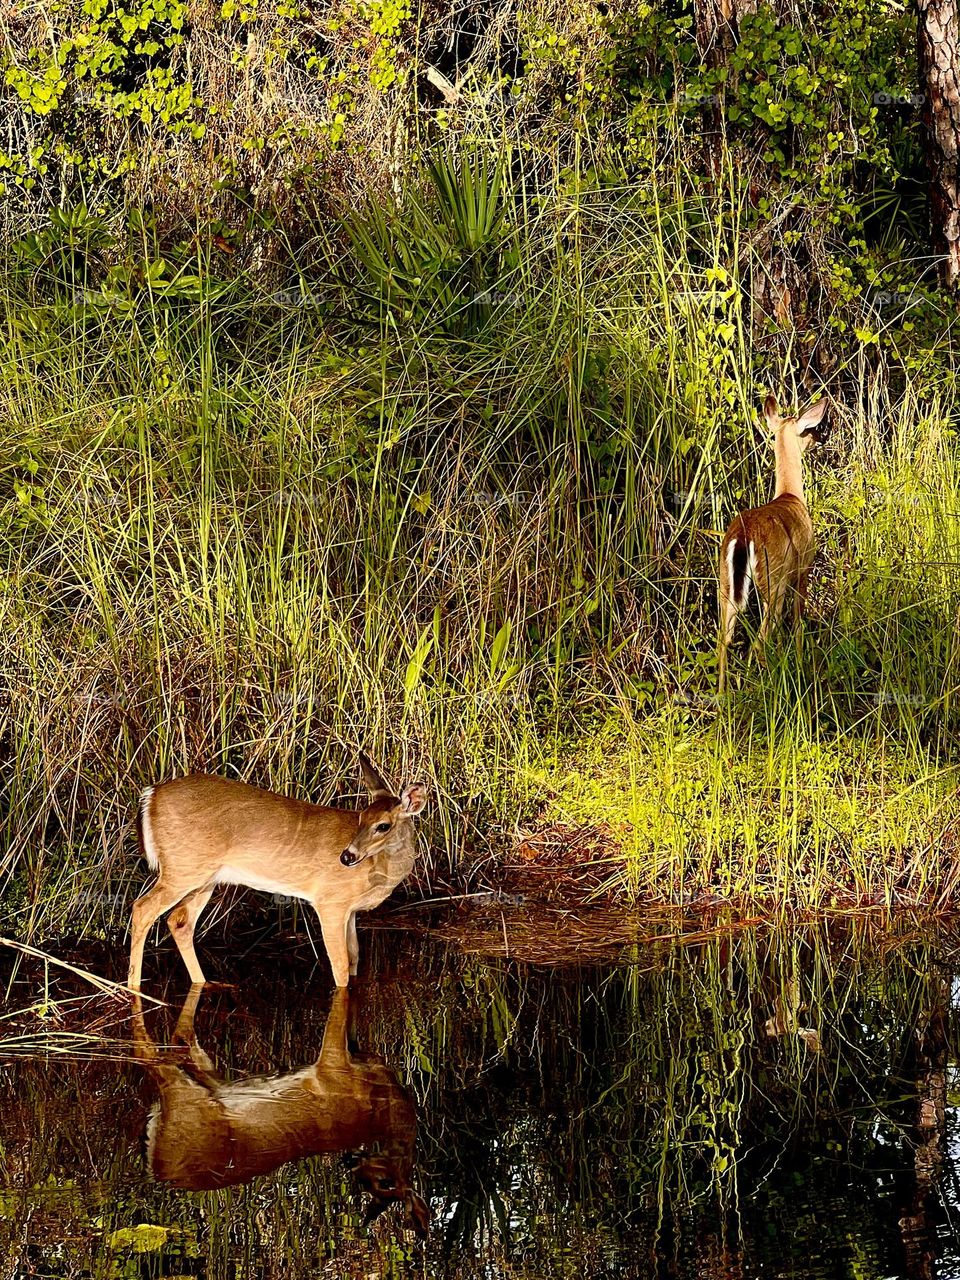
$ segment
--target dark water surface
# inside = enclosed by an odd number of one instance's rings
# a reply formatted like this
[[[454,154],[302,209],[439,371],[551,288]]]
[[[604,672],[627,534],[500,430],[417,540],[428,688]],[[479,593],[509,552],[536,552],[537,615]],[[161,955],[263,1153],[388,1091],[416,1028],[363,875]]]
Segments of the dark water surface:
[[[137,1012],[89,991],[73,975],[21,966],[8,989],[0,1083],[0,1261],[3,1277],[284,1277],[488,1277],[741,1276],[960,1277],[960,951],[955,930],[906,922],[882,929],[862,919],[681,937],[685,926],[657,926],[664,937],[630,946],[607,964],[532,966],[495,956],[479,958],[410,933],[364,935],[364,977],[349,998],[335,998],[326,973],[301,947],[288,954],[254,948],[236,988],[189,992],[169,947],[150,956],[146,991],[172,1001]]]

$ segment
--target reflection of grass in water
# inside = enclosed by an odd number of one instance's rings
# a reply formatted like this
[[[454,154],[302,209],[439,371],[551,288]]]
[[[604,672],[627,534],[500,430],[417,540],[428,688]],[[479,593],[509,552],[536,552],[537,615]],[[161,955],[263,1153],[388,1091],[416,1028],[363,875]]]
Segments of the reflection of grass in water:
[[[888,1226],[867,1182],[843,1205],[849,1169],[900,1163],[878,1145],[871,1122],[878,1113],[883,1138],[913,1119],[902,1098],[915,1087],[905,1070],[916,1030],[943,994],[940,976],[918,935],[889,944],[866,923],[835,921],[821,929],[735,934],[688,949],[646,946],[630,971],[576,985],[534,975],[515,987],[507,969],[474,969],[478,1009],[466,1018],[456,1005],[436,1027],[441,1046],[433,1056],[420,1035],[416,1063],[426,1055],[436,1074],[450,1058],[468,1061],[452,1085],[459,1115],[442,1117],[437,1158],[467,1182],[457,1188],[458,1226],[500,1235],[496,1202],[506,1184],[514,1189],[508,1203],[525,1224],[536,1215],[538,1239],[551,1239],[557,1256],[580,1229],[585,1256],[598,1244],[586,1228],[599,1219],[621,1244],[662,1217],[666,1239],[675,1230],[681,1255],[690,1256],[695,1221],[705,1229],[722,1207],[738,1205],[748,1234],[745,1248],[765,1248],[763,1213],[812,1208],[816,1181],[838,1200],[835,1247],[843,1251],[843,1232],[869,1248],[871,1230],[890,1254]],[[795,1257],[819,1246],[830,1230],[811,1218],[799,1228]],[[479,1061],[459,1048],[479,1017],[487,1047]],[[823,1052],[814,1054],[783,1014],[796,1014],[797,1029],[818,1028]],[[576,1029],[576,1039],[539,1040],[544,1024]],[[785,1035],[767,1036],[766,1021],[779,1012]],[[451,1153],[449,1134],[470,1131]],[[770,1201],[752,1204],[758,1181]]]
[[[361,1048],[385,1056],[413,1086],[419,1105],[419,1185],[432,1196],[436,1218],[428,1256],[447,1254],[452,1277],[474,1276],[484,1264],[528,1277],[604,1273],[601,1258],[616,1259],[622,1275],[642,1274],[658,1222],[661,1255],[676,1255],[685,1274],[720,1249],[721,1237],[748,1268],[770,1255],[769,1223],[778,1225],[777,1259],[800,1266],[810,1257],[878,1259],[874,1275],[896,1270],[898,1193],[883,1170],[910,1178],[910,1154],[898,1139],[914,1122],[916,1038],[945,996],[941,959],[945,941],[904,923],[891,935],[855,919],[723,935],[682,949],[669,942],[639,948],[632,967],[559,974],[459,958],[419,942],[396,949],[394,940],[371,939],[371,957],[383,979],[367,989],[357,1014]],[[5,1256],[14,1256],[31,1205],[31,1237],[48,1267],[70,1237],[97,1277],[112,1274],[104,1239],[139,1222],[171,1226],[198,1242],[208,1280],[264,1266],[305,1278],[327,1255],[339,1274],[415,1274],[396,1220],[388,1214],[367,1237],[360,1225],[362,1207],[348,1175],[337,1160],[313,1160],[229,1193],[189,1195],[142,1183],[140,1138],[149,1091],[132,1069],[61,1061],[20,1064],[3,1101],[3,1171],[8,1187],[34,1189],[0,1224]],[[296,1067],[317,1051],[328,999],[298,1000],[253,987],[248,993],[205,995],[196,1027],[202,1044],[230,1075]],[[798,1030],[816,1028],[823,1048],[813,1053]],[[46,1201],[50,1179],[74,1182]],[[164,1015],[148,1015],[158,1035]]]

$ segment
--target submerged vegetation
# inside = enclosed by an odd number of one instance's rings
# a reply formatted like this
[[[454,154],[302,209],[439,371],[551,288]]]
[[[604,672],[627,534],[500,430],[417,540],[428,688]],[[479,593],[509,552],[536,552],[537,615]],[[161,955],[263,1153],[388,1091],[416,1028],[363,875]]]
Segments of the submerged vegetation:
[[[903,919],[892,934],[859,919],[684,939],[687,922],[663,919],[617,966],[520,968],[439,948],[426,937],[374,935],[376,982],[360,984],[355,1033],[364,1052],[385,1060],[410,1090],[417,1114],[413,1183],[430,1207],[430,1238],[417,1242],[394,1207],[366,1228],[367,1202],[343,1156],[317,1155],[224,1191],[185,1192],[161,1175],[148,1180],[143,1134],[160,1092],[168,1141],[200,1145],[214,1134],[192,1119],[200,1072],[179,1095],[131,1060],[129,1010],[85,1003],[71,977],[53,976],[41,1009],[21,1012],[23,1038],[0,1069],[0,1254],[9,1269],[53,1277],[203,1274],[211,1279],[262,1274],[469,1277],[505,1273],[523,1277],[766,1274],[921,1275],[957,1264],[956,1182],[935,1189],[936,1147],[955,1123],[956,1101],[947,1064],[956,1061],[958,1027],[948,1014],[956,938],[916,928]],[[331,1015],[315,984],[305,1000],[290,975],[309,978],[309,952],[285,953],[276,985],[259,976],[236,992],[204,991],[193,1023],[199,1045],[227,1080],[294,1071],[315,1059]],[[150,1040],[169,1044],[183,990],[144,1015]],[[27,984],[23,973],[10,990],[14,1008]]]
[[[107,928],[123,920],[140,875],[131,828],[140,788],[189,768],[223,772],[319,800],[348,791],[358,744],[394,775],[425,774],[434,792],[425,882],[489,881],[521,830],[566,823],[619,850],[603,889],[640,898],[754,897],[770,903],[951,902],[956,890],[960,515],[952,296],[937,289],[926,244],[921,121],[910,99],[912,32],[904,14],[840,0],[797,17],[763,8],[744,17],[726,68],[697,55],[692,10],[519,5],[445,46],[449,15],[378,4],[222,7],[203,31],[180,4],[59,6],[45,47],[25,16],[10,25],[3,74],[23,145],[7,153],[0,339],[0,773],[5,904],[24,933]],[[763,664],[734,657],[735,690],[716,698],[716,565],[720,534],[735,510],[769,497],[773,461],[752,430],[763,391],[795,406],[829,394],[833,435],[808,468],[808,495],[820,546],[804,630],[776,636]]]

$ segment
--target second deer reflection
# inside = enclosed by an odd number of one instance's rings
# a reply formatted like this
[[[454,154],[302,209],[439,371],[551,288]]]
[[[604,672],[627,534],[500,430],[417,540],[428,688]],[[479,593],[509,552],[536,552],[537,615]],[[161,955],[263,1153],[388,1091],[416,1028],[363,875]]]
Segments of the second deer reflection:
[[[286,1163],[318,1154],[350,1152],[360,1155],[354,1170],[362,1187],[372,1196],[367,1222],[394,1203],[402,1204],[406,1223],[425,1235],[429,1222],[429,1207],[411,1186],[417,1115],[410,1095],[383,1060],[370,1056],[354,1057],[348,1049],[349,993],[342,988],[336,991],[316,1062],[287,1074],[225,1081],[195,1038],[194,1019],[202,988],[193,987],[182,1009],[174,1036],[189,1053],[177,1061],[159,1050],[147,1033],[139,996],[134,999],[134,1044],[137,1056],[146,1066],[161,1092],[147,1123],[147,1149],[151,1172],[156,1179],[190,1190],[211,1190],[246,1182]]]

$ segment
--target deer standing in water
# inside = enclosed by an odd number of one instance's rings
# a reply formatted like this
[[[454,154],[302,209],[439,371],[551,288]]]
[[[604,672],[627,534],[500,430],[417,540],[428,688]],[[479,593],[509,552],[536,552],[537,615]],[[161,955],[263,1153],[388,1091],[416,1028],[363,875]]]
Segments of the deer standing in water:
[[[780,417],[776,398],[770,394],[764,402],[764,414],[775,454],[776,484],[774,499],[759,507],[741,512],[731,523],[722,542],[719,567],[719,591],[721,622],[719,662],[719,688],[722,693],[726,686],[728,650],[734,635],[737,618],[746,609],[751,582],[755,585],[764,609],[757,643],[762,645],[781,616],[788,592],[792,592],[794,619],[800,619],[805,603],[809,572],[816,552],[813,527],[805,501],[801,459],[810,444],[825,437],[819,428],[828,404],[823,399],[796,417]]]
[[[412,870],[417,853],[412,819],[423,810],[426,788],[415,782],[397,797],[363,754],[359,765],[371,802],[360,812],[315,805],[224,778],[197,773],[150,788],[142,796],[138,827],[141,850],[151,868],[160,872],[154,886],[133,904],[128,985],[136,991],[140,986],[144,945],[149,930],[162,913],[169,912],[167,922],[193,984],[206,982],[193,945],[196,922],[218,884],[234,884],[310,901],[319,916],[323,940],[337,987],[345,986],[357,971],[359,955],[355,913],[378,906]]]
[[[371,1055],[356,1059],[348,1049],[349,993],[343,988],[336,989],[317,1061],[290,1073],[225,1081],[197,1041],[193,1023],[202,988],[192,986],[172,1038],[187,1049],[177,1062],[159,1050],[146,1031],[140,996],[133,996],[133,1040],[136,1057],[146,1066],[160,1092],[147,1121],[147,1158],[152,1175],[158,1180],[189,1190],[209,1190],[244,1183],[286,1163],[318,1154],[345,1152],[360,1153],[354,1171],[362,1187],[373,1197],[367,1216],[368,1223],[395,1202],[402,1204],[407,1223],[425,1235],[429,1224],[429,1207],[412,1186],[417,1113],[410,1095],[384,1061]]]

